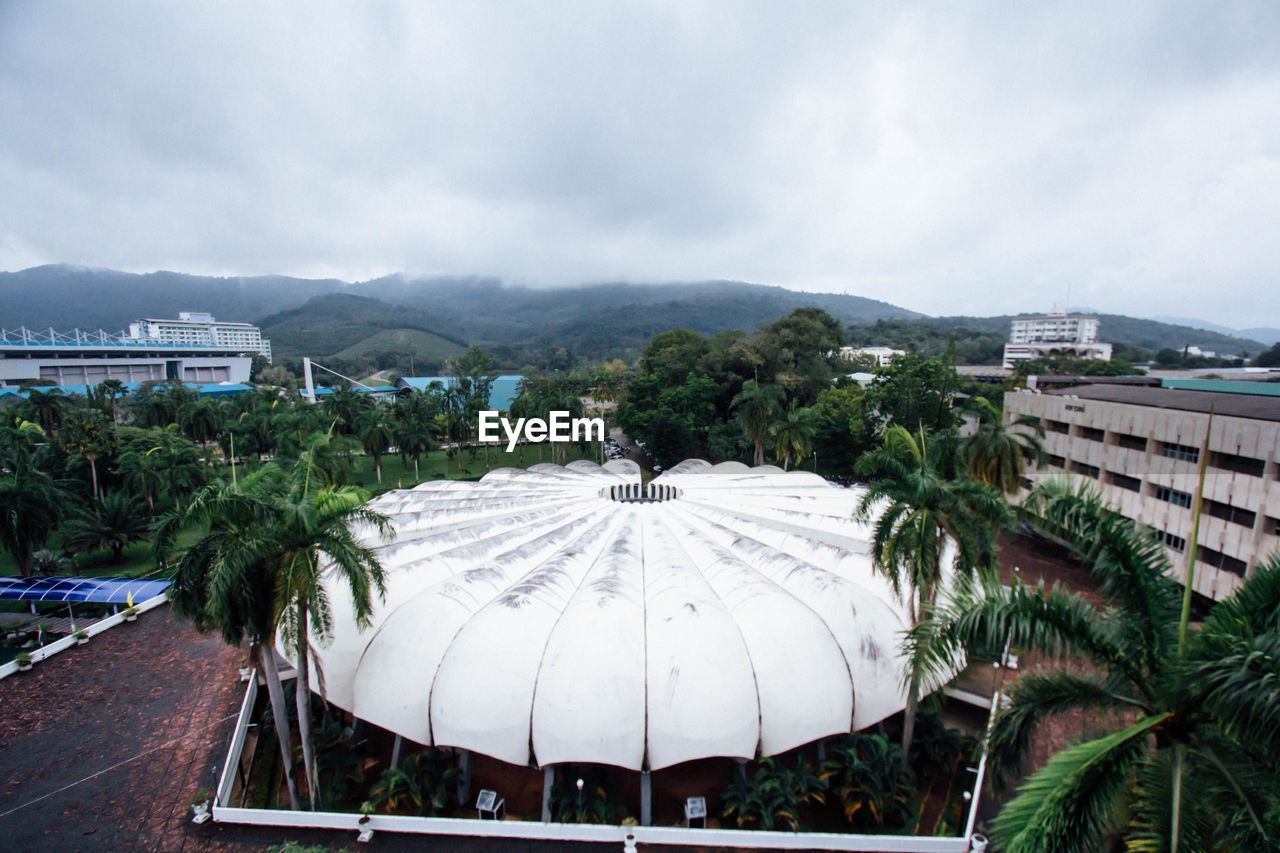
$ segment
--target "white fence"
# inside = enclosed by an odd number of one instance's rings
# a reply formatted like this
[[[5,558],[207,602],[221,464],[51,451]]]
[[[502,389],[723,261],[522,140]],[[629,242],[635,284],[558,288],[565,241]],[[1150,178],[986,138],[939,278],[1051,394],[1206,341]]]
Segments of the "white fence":
[[[887,853],[967,853],[970,849],[985,772],[985,753],[980,763],[973,788],[965,835],[945,837],[794,832],[647,826],[623,826],[382,815],[227,807],[234,784],[259,688],[256,670],[249,682],[216,792],[212,815],[216,822],[283,827],[336,829],[359,833],[363,831],[539,840],[624,843],[629,833],[640,843],[722,847],[862,851],[883,851]]]
[[[33,665],[76,645],[78,641],[72,634],[28,652]],[[87,625],[82,629],[90,638],[126,621],[125,611],[122,611]],[[133,607],[139,614],[151,610],[168,602],[167,594],[163,593]],[[14,660],[0,666],[0,680],[19,671],[18,665]]]

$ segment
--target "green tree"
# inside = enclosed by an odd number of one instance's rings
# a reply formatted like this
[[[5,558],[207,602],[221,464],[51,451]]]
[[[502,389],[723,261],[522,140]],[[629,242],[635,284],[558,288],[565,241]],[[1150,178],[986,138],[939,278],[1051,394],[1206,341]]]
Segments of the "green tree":
[[[762,385],[753,380],[747,380],[743,385],[742,390],[733,400],[733,406],[744,434],[754,447],[753,464],[757,466],[764,464],[764,442],[774,421],[780,413],[784,396],[782,390],[773,385]]]
[[[868,409],[876,413],[881,423],[899,425],[911,431],[923,426],[931,430],[946,430],[955,424],[955,417],[952,408],[952,397],[957,379],[954,368],[944,360],[923,360],[912,354],[897,357],[890,366],[881,370],[866,391]]]
[[[72,497],[64,482],[53,477],[43,468],[48,462],[48,448],[36,446],[31,437],[35,430],[20,427],[15,430],[27,433],[9,437],[4,446],[3,467],[0,471],[0,544],[13,555],[20,574],[25,577],[32,574],[32,553],[43,546],[71,503]]]
[[[366,453],[373,458],[377,482],[381,484],[381,459],[395,441],[394,426],[387,412],[380,407],[375,407],[359,416],[355,428],[356,434]]]
[[[1254,570],[1232,597],[1214,605],[1200,629],[1180,641],[1178,627],[1182,596],[1163,546],[1155,537],[1105,505],[1093,489],[1051,480],[1038,486],[1026,503],[1032,520],[1042,531],[1065,542],[1091,568],[1102,602],[1058,587],[1003,586],[993,581],[959,583],[909,636],[908,649],[917,669],[939,674],[950,670],[960,653],[1003,648],[1036,653],[1048,661],[1089,663],[1021,674],[995,720],[989,743],[989,764],[998,777],[1007,777],[1020,767],[1036,731],[1046,720],[1072,710],[1113,711],[1111,732],[1059,752],[1025,782],[994,823],[996,839],[1005,851],[1085,851],[1105,848],[1107,836],[1119,832],[1132,850],[1273,850],[1280,833],[1280,558],[1275,554]]]
[[[110,549],[112,563],[122,562],[125,548],[132,543],[147,541],[151,538],[149,522],[143,509],[143,502],[137,495],[117,491],[104,493],[101,500],[77,511],[63,526],[63,544],[72,551],[81,552]]]
[[[1011,525],[1011,512],[999,492],[986,485],[955,476],[954,433],[930,433],[922,429],[915,435],[896,424],[885,429],[883,446],[864,455],[855,466],[860,473],[874,476],[858,502],[857,515],[865,521],[874,517],[871,553],[874,566],[888,578],[898,596],[912,595],[913,624],[918,624],[934,598],[948,568],[960,575],[993,570],[997,553],[996,532]],[[923,683],[920,668],[913,667],[908,674],[908,702],[904,716],[903,753],[910,756],[917,707]]]
[[[225,416],[217,401],[211,398],[204,397],[183,404],[177,409],[175,422],[192,441],[202,446],[206,446],[217,438],[222,429]]]
[[[37,423],[46,434],[52,434],[61,424],[66,411],[71,407],[71,402],[57,387],[46,391],[32,389],[28,391],[23,405],[24,417]]]
[[[114,452],[115,446],[114,428],[110,420],[100,411],[86,408],[74,410],[67,415],[57,434],[58,445],[68,456],[85,460],[90,465],[92,492],[95,498],[101,497],[96,462],[100,456]]]
[[[792,458],[802,461],[811,451],[816,430],[816,413],[808,407],[800,407],[793,401],[790,407],[768,430],[774,447],[775,454],[783,459],[783,467],[786,471]]]
[[[991,486],[1007,494],[1014,494],[1019,489],[1024,468],[1028,464],[1037,464],[1044,459],[1043,440],[1046,433],[1040,419],[1027,415],[1020,416],[1007,425],[1003,421],[999,408],[983,397],[973,397],[963,407],[978,419],[976,429],[962,444],[962,459],[966,472],[971,479]]]
[[[871,439],[871,431],[866,412],[865,392],[858,384],[848,381],[821,392],[813,408],[815,416],[813,447],[819,470],[849,475],[858,457],[867,447]]]

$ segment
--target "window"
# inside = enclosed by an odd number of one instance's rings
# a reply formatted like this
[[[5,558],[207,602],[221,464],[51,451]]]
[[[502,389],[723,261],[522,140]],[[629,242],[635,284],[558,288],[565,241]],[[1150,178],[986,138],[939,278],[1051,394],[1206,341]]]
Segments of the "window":
[[[1180,553],[1185,552],[1186,546],[1186,539],[1171,533],[1165,531],[1161,533],[1161,538],[1164,544],[1171,549]]]
[[[1070,470],[1083,475],[1094,479],[1098,479],[1100,475],[1100,468],[1080,462],[1073,461],[1070,466]]]
[[[1141,481],[1135,478],[1113,472],[1107,471],[1105,477],[1106,482],[1112,485],[1134,492],[1141,492]]]
[[[1265,461],[1258,459],[1234,454],[1215,452],[1210,452],[1209,464],[1217,468],[1262,478],[1265,468]]]
[[[1192,504],[1192,495],[1167,487],[1157,485],[1154,489],[1154,494],[1157,499],[1171,503],[1184,508],[1190,508]]]
[[[1048,464],[1052,467],[1061,468],[1059,469],[1065,468],[1066,462],[1065,458],[1062,456],[1052,454],[1048,454],[1047,457]]]
[[[1087,440],[1099,442],[1103,442],[1105,438],[1105,431],[1101,429],[1091,428],[1093,427],[1077,426],[1077,434],[1081,437]]]
[[[1141,452],[1145,452],[1147,448],[1147,438],[1121,433],[1114,433],[1117,445],[1124,448]]]
[[[1276,536],[1280,536],[1280,518],[1276,518],[1269,516],[1265,516],[1265,532]]]
[[[1199,448],[1174,443],[1160,442],[1160,451],[1162,455],[1166,457],[1194,463],[1199,462]]]
[[[1065,422],[1050,419],[1047,423],[1048,431],[1065,435],[1070,433],[1070,426]]]
[[[1198,546],[1197,553],[1197,559],[1211,566],[1236,575],[1240,577],[1244,577],[1247,567],[1245,562],[1215,550],[1202,546]]]
[[[1224,503],[1209,499],[1204,499],[1204,509],[1214,517],[1252,529],[1256,520],[1256,513]]]

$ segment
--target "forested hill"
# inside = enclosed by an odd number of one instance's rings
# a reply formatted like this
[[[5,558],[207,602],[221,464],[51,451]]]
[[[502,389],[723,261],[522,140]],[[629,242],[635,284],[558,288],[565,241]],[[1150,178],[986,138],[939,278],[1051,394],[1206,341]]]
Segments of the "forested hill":
[[[179,311],[205,311],[223,320],[256,322],[273,342],[276,354],[286,360],[304,355],[365,359],[369,367],[407,369],[412,351],[415,369],[447,357],[466,344],[479,342],[507,369],[530,363],[545,368],[564,368],[583,360],[635,357],[656,333],[682,327],[707,335],[729,330],[752,331],[802,306],[820,307],[845,325],[850,343],[890,345],[927,354],[941,352],[955,333],[957,356],[961,362],[990,363],[997,359],[1012,317],[928,317],[881,301],[853,295],[803,293],[772,286],[726,281],[667,284],[610,283],[566,288],[532,288],[506,285],[494,278],[389,276],[359,283],[274,276],[221,278],[166,272],[137,274],[54,264],[0,275],[0,325],[7,327],[119,330],[138,317],[176,317]],[[1261,343],[1208,330],[1106,314],[1100,315],[1102,339],[1150,351],[1194,345],[1232,355],[1266,349]]]
[[[1096,313],[1090,315],[1099,317],[1099,340],[1155,351],[1164,348],[1182,349],[1190,345],[1215,351],[1221,356],[1235,356],[1246,350],[1253,357],[1268,347],[1259,341],[1209,330],[1122,315]],[[1003,315],[991,317],[956,316],[935,318],[932,322],[951,328],[962,328],[1008,336],[1011,322],[1018,315]]]

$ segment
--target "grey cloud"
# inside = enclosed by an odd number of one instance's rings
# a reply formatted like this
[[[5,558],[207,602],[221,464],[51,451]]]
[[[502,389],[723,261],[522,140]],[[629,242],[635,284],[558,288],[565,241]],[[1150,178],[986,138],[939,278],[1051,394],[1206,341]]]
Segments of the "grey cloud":
[[[1194,315],[1232,325],[1256,325],[1280,314],[1280,252],[1269,225],[1280,216],[1280,61],[1274,51],[1280,8],[1273,3],[1084,5],[1032,10],[1004,4],[709,4],[544,4],[8,4],[0,7],[0,187],[0,269],[58,260],[135,270],[370,276],[390,271],[484,273],[544,285],[597,279],[680,280],[720,277],[861,293],[934,314],[1039,309],[1064,299],[1124,313]]]

